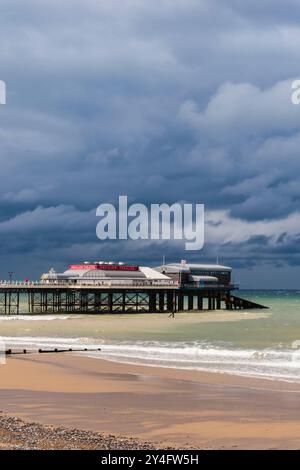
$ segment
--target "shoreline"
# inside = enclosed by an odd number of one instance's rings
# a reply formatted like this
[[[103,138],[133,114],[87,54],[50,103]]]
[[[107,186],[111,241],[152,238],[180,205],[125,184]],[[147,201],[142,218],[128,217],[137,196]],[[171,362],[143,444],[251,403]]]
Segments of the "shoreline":
[[[289,385],[295,385],[296,390],[300,389],[300,380],[287,379],[282,377],[272,376],[262,376],[251,374],[225,371],[221,371],[215,370],[209,371],[205,369],[180,366],[178,364],[171,366],[173,365],[154,364],[156,363],[133,362],[125,360],[120,360],[112,358],[102,357],[102,358],[93,356],[87,354],[86,357],[92,359],[105,361],[123,365],[158,369],[166,369],[175,370],[179,372],[183,371],[200,374],[211,376],[219,376],[230,377],[232,380],[237,379],[239,382],[244,380],[249,380],[254,381],[258,383],[278,383],[284,386],[284,384]],[[74,354],[83,357],[85,353],[77,352],[75,350]]]
[[[262,449],[271,448],[298,449],[300,445],[300,384],[204,372],[126,364],[76,355],[50,354],[46,356],[34,355],[8,357],[6,366],[0,366],[0,409],[5,414],[44,426],[59,426],[107,435],[150,443],[154,448],[245,449],[258,448]]]

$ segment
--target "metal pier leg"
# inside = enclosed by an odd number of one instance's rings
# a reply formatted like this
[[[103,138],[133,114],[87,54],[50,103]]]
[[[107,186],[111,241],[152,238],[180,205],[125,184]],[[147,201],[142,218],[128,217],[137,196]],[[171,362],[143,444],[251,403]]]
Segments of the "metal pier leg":
[[[217,309],[220,310],[221,308],[221,298],[220,291],[217,296]]]
[[[167,294],[167,311],[169,312],[173,312],[173,291],[168,291]]]
[[[197,298],[197,306],[198,310],[203,310],[203,299],[202,295],[198,295]]]
[[[94,307],[95,313],[100,313],[101,303],[101,293],[95,292],[95,300]]]
[[[213,293],[212,296],[212,310],[215,310],[215,293]]]
[[[163,312],[165,307],[165,293],[163,292],[159,292],[159,312]]]
[[[178,294],[178,311],[183,311],[184,303],[184,297],[182,293],[180,291]]]
[[[124,291],[122,294],[122,312],[124,313],[126,310],[126,294]]]
[[[32,313],[35,313],[35,309],[36,301],[35,297],[36,295],[35,291],[33,291],[32,296]]]
[[[194,297],[193,299],[193,294],[189,294],[188,297],[188,311],[192,311],[193,309],[193,303]]]
[[[46,314],[48,311],[48,292],[43,292],[42,295],[42,312],[43,310]]]
[[[113,309],[113,295],[111,291],[109,291],[108,294],[108,313],[112,313]]]
[[[27,295],[28,309],[28,313],[32,313],[31,310],[31,292],[29,291],[28,290]]]
[[[230,298],[230,293],[228,292],[226,292],[226,309],[228,310],[232,310],[232,304]]]
[[[20,295],[19,290],[16,294],[17,295],[16,308],[16,312],[18,316],[20,309]]]
[[[149,294],[149,312],[151,313],[155,313],[156,311],[156,291],[150,291]]]

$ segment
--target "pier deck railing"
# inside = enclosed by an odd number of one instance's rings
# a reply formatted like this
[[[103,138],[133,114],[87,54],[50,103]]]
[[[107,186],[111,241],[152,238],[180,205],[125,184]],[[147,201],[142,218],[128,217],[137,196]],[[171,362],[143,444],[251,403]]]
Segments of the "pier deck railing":
[[[146,281],[126,280],[118,280],[114,281],[106,281],[90,282],[86,281],[82,282],[70,283],[64,281],[52,282],[45,282],[33,281],[25,282],[19,281],[16,282],[0,281],[0,289],[41,289],[52,289],[50,288],[59,289],[84,289],[131,288],[154,288],[159,287],[164,288],[179,289],[210,290],[228,289],[233,290],[238,289],[238,285],[234,284],[221,284],[219,283],[200,285],[193,283],[179,285],[179,281],[151,280]]]
[[[153,280],[145,281],[119,281],[115,281],[83,282],[70,283],[62,281],[63,282],[36,282],[32,281],[28,282],[0,282],[0,289],[52,289],[50,288],[59,289],[61,288],[66,289],[87,289],[128,288],[154,288],[158,287],[175,289],[178,288],[178,282],[176,281]]]
[[[222,289],[231,290],[235,290],[239,288],[240,287],[236,284],[224,284],[216,283],[201,285],[199,285],[195,283],[193,283],[188,284],[183,284],[182,283],[181,288],[185,289],[204,290],[218,290]]]

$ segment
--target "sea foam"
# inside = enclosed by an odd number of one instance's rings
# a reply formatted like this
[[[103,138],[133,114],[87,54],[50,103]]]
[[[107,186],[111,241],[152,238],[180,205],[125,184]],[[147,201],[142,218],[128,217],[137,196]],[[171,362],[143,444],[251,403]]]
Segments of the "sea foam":
[[[300,352],[290,349],[264,349],[260,350],[250,349],[231,349],[224,345],[214,345],[203,342],[169,342],[145,341],[110,343],[94,338],[70,338],[32,337],[0,337],[1,341],[5,343],[6,347],[35,349],[42,348],[101,348],[101,352],[88,352],[84,354],[90,357],[125,363],[135,364],[211,372],[224,373],[249,377],[253,377],[296,382],[300,382]]]
[[[8,315],[6,316],[0,316],[0,323],[3,321],[17,321],[15,320],[24,321],[43,321],[62,320],[66,320],[70,318],[70,316],[60,315]]]

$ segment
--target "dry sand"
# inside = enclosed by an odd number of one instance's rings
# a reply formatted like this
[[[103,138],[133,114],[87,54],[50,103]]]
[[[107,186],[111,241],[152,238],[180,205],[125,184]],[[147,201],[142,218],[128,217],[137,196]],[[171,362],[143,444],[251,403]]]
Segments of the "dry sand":
[[[295,384],[189,371],[121,364],[103,360],[66,354],[31,355],[7,357],[7,365],[0,365],[0,411],[25,420],[46,425],[70,427],[152,442],[158,448],[170,446],[179,448],[274,449],[300,449],[300,386]],[[0,446],[2,432],[0,419]]]

